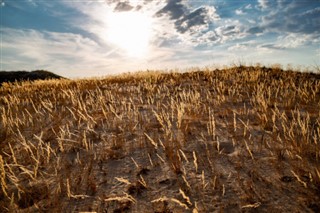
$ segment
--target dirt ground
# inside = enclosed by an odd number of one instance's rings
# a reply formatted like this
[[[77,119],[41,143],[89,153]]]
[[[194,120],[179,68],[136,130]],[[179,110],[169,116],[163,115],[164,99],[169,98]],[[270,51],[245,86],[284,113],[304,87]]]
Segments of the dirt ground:
[[[0,110],[1,114],[0,131],[0,165],[1,175],[0,212],[236,212],[320,212],[320,158],[320,79],[319,74],[313,74],[285,71],[277,68],[253,67],[234,67],[223,70],[196,71],[188,73],[166,73],[150,72],[92,80],[56,80],[6,85],[0,89]]]

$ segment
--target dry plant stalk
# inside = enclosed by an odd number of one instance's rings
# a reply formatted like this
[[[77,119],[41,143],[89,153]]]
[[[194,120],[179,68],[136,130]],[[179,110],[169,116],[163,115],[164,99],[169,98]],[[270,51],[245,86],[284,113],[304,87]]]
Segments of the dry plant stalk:
[[[258,208],[261,204],[262,203],[258,202],[253,204],[248,204],[241,207],[242,209],[245,208]]]
[[[151,203],[160,202],[170,201],[175,203],[187,210],[190,208],[188,206],[177,199],[173,198],[169,198],[165,196],[163,196],[159,198],[151,201]]]
[[[185,176],[186,175],[182,175],[182,177],[185,183],[189,190],[191,189],[191,187]]]
[[[147,188],[147,184],[142,175],[140,175],[140,179],[139,182],[146,188]]]
[[[299,176],[292,170],[291,171],[291,172],[295,177],[298,181],[300,183],[306,188],[307,188],[307,183],[301,180]]]
[[[184,152],[182,151],[184,150],[179,149],[179,150],[183,157],[186,162],[189,163],[189,161],[186,156]]]
[[[107,202],[113,201],[124,202],[129,202],[136,203],[136,202],[135,198],[130,195],[126,193],[123,194],[125,194],[124,196],[120,196],[119,198],[119,196],[113,197],[108,198],[103,201]]]
[[[131,182],[127,179],[121,177],[119,178],[120,177],[115,177],[116,180],[122,183],[124,183],[128,185],[131,185]]]
[[[144,133],[144,134],[150,142],[154,147],[156,150],[158,147],[158,146],[156,142],[146,133]]]
[[[4,166],[4,162],[1,154],[0,157],[0,176],[1,188],[5,196],[8,197],[7,191],[7,187],[5,179],[6,175]]]
[[[182,189],[180,187],[179,192],[182,196],[184,200],[185,198],[185,200],[187,203],[188,204],[191,206],[192,204],[189,197],[187,196],[186,195]]]
[[[248,145],[246,140],[244,140],[245,144],[247,150],[250,155],[250,156],[252,159],[253,161],[254,159],[254,158],[249,146]]]
[[[136,161],[135,161],[133,157],[131,157],[131,159],[135,165],[138,170],[140,167]]]
[[[195,151],[193,151],[193,157],[194,159],[193,164],[194,162],[196,173],[198,170],[197,157]]]
[[[156,154],[158,158],[159,158],[162,163],[165,163],[165,161],[157,152]]]
[[[208,131],[209,135],[211,135],[213,139],[215,138],[216,134],[216,128],[214,115],[213,111],[212,113],[210,107],[209,109],[209,120],[207,126]]]

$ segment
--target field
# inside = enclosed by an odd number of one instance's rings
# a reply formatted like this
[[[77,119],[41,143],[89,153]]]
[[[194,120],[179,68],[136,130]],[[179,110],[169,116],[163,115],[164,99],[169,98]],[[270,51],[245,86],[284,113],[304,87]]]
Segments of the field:
[[[208,212],[320,212],[320,74],[284,71],[277,67],[269,68],[257,66],[238,66],[219,70],[194,70],[190,72],[141,72],[97,79],[69,80],[65,79],[5,84],[0,88],[0,212]]]

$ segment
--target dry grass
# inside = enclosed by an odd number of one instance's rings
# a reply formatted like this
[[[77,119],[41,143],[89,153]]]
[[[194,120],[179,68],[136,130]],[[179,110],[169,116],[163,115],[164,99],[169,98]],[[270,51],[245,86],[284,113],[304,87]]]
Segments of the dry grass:
[[[252,67],[239,66],[220,70],[209,70],[180,73],[143,72],[90,80],[54,80],[5,84],[0,89],[0,212],[79,212],[83,211],[102,212],[248,212],[255,210],[261,212],[319,212],[320,208],[320,75],[316,74],[284,71],[278,68]]]

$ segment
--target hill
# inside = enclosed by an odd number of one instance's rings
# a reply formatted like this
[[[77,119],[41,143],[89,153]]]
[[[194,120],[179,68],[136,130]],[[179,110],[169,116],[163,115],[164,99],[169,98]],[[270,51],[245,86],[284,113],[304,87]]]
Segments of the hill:
[[[37,70],[35,71],[30,72],[24,71],[0,71],[0,86],[1,86],[3,82],[7,82],[24,81],[28,80],[31,81],[37,80],[54,79],[61,79],[62,77],[51,72],[43,70]]]
[[[218,70],[197,70],[185,73],[142,72],[98,79],[38,81],[34,83],[7,84],[0,89],[0,212],[209,212],[320,212],[320,75],[289,71],[273,68],[240,66]]]

